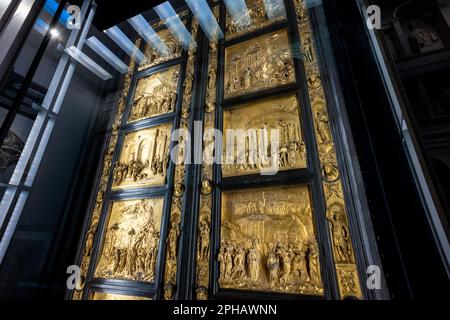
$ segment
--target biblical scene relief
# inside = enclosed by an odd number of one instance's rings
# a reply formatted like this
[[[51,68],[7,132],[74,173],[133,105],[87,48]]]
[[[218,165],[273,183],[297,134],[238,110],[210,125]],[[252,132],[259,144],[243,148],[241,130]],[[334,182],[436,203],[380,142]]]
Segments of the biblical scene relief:
[[[119,189],[164,184],[169,157],[169,149],[171,129],[171,124],[163,124],[163,125],[130,133],[125,136],[125,139],[119,160],[115,164],[113,171],[113,189]]]
[[[157,259],[163,203],[163,198],[146,199],[112,202],[100,259],[94,276],[100,278],[143,281],[150,282],[154,281],[156,261]]]
[[[159,72],[138,80],[134,97],[131,111],[128,122],[132,122],[168,113],[174,112],[177,95],[177,87],[179,72],[179,66],[176,65],[163,71]]]
[[[152,299],[147,297],[133,296],[123,295],[117,294],[105,293],[95,292],[92,296],[91,300],[115,300],[124,301],[128,300],[132,301],[137,300],[135,301],[144,300],[152,300]]]
[[[282,30],[251,39],[226,48],[225,53],[225,98],[253,92],[263,89],[272,88],[277,86],[291,83],[295,81],[294,68],[287,30]]]
[[[224,112],[224,131],[225,135],[224,152],[224,159],[222,167],[224,177],[258,173],[270,167],[272,162],[267,159],[277,159],[279,171],[306,167],[306,151],[301,128],[297,96],[293,94],[276,98],[272,98],[246,104]],[[227,146],[227,129],[244,130],[241,134],[237,134],[231,152]],[[269,140],[272,136],[272,130],[278,130],[278,151],[272,150],[273,142]],[[273,152],[279,153],[275,156]],[[239,156],[239,152],[244,154]],[[233,158],[228,158],[231,154]]]
[[[143,70],[158,64],[181,57],[182,49],[181,45],[168,29],[164,29],[156,33],[164,45],[160,51],[156,50],[152,44],[146,44],[145,51],[144,53],[147,59],[146,63],[143,63],[140,65],[138,71]]]
[[[323,287],[320,272],[319,255],[312,218],[312,211],[308,187],[283,187],[241,191],[224,192],[222,196],[221,243],[218,255],[220,270],[220,286],[224,288],[279,292],[300,294],[323,295]]]
[[[272,16],[266,12],[266,9],[264,4],[264,0],[245,0],[248,11],[248,16],[244,13],[240,16],[236,16],[233,20],[227,12],[226,25],[227,34],[225,38],[230,39],[267,26],[271,24],[285,19],[286,15],[284,5],[282,1],[274,3],[270,9],[273,13]]]

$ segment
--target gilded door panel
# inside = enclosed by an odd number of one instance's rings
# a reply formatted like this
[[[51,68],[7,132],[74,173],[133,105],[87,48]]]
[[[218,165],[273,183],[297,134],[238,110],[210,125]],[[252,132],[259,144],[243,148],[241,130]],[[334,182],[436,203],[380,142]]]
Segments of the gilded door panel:
[[[227,10],[226,25],[226,40],[231,39],[259,29],[270,25],[276,22],[284,20],[286,17],[284,6],[282,3],[276,7],[272,7],[272,11],[275,13],[273,17],[269,17],[264,4],[264,0],[245,0],[248,11],[248,15],[247,17],[243,14],[234,20],[230,16]]]
[[[161,63],[169,61],[181,57],[182,49],[181,45],[167,28],[157,32],[157,35],[161,41],[164,45],[164,50],[159,52],[155,50],[151,44],[146,44],[144,52],[147,62],[140,65],[138,69],[140,71]]]
[[[320,273],[319,256],[314,225],[313,224],[311,200],[308,187],[304,186],[291,186],[287,187],[274,187],[222,192],[221,224],[221,244],[218,257],[220,269],[219,274],[219,280],[221,288],[316,295],[323,295],[323,287]]]
[[[143,187],[164,184],[169,156],[169,149],[171,129],[172,124],[163,124],[158,126],[129,133],[126,135],[120,155],[119,161],[115,163],[113,171],[113,190],[119,189]]]
[[[179,76],[179,65],[176,65],[162,71],[155,73],[143,78],[139,79],[137,83],[128,123],[156,116],[174,112],[177,95],[177,87]]]
[[[151,300],[153,299],[147,297],[133,296],[117,294],[108,293],[94,292],[92,295],[91,300],[115,300],[124,301],[128,300],[132,301],[137,300],[135,301],[146,300]]]
[[[224,153],[224,159],[222,167],[223,176],[227,177],[259,173],[264,169],[268,169],[272,161],[263,161],[263,159],[278,159],[279,171],[306,168],[306,150],[300,123],[298,100],[296,94],[290,94],[279,97],[263,99],[258,101],[244,104],[224,112],[224,130],[225,134]],[[278,130],[278,156],[271,155],[269,139],[272,135],[272,130]],[[235,140],[232,147],[228,151],[227,130],[233,129],[236,134],[236,139],[230,135]],[[238,157],[239,153],[243,153],[240,160]]]
[[[150,199],[129,200],[112,202],[106,226],[100,258],[95,273],[95,277],[100,278],[143,281],[150,282],[154,282],[157,255],[160,236],[161,221],[163,206],[163,198],[148,198]]]
[[[295,75],[294,68],[287,30],[283,29],[272,33],[267,34],[236,44],[225,49],[225,98],[246,94],[295,82]]]

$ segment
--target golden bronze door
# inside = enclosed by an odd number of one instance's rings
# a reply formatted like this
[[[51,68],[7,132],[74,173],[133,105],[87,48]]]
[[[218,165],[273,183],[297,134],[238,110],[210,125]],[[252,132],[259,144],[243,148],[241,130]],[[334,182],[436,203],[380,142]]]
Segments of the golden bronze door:
[[[320,57],[314,42],[311,18],[303,0],[285,1],[283,7],[267,13],[262,0],[246,0],[251,25],[232,20],[223,1],[212,1],[211,8],[225,36],[218,41],[209,41],[199,27],[199,21],[186,10],[178,14],[192,37],[191,47],[183,49],[161,21],[152,25],[171,51],[163,57],[137,38],[149,61],[138,66],[132,59],[119,100],[110,139],[99,176],[98,189],[86,222],[78,262],[81,268],[81,285],[73,294],[72,299],[162,299],[281,298],[343,299],[347,297],[364,298],[355,246],[357,240],[351,230],[348,205],[350,194],[343,180],[345,163],[341,162],[329,114],[329,97],[323,84]]]

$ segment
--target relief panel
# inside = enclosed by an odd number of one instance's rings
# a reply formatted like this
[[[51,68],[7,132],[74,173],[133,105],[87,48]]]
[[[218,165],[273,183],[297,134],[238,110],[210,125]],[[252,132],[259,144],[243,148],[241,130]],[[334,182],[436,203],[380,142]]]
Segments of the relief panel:
[[[275,98],[270,98],[245,104],[224,112],[224,130],[225,134],[224,153],[224,159],[222,167],[224,177],[259,173],[264,169],[269,169],[272,162],[267,159],[277,159],[279,171],[294,169],[306,168],[306,151],[300,123],[298,100],[296,94],[291,94]],[[271,151],[273,130],[278,130],[278,155],[273,155]],[[229,137],[235,139],[232,150],[228,150],[227,129],[242,130],[244,131],[235,131],[236,137]]]
[[[277,7],[273,7],[272,10],[276,15],[273,17],[269,17],[264,4],[264,0],[245,0],[248,11],[248,16],[242,15],[233,19],[232,19],[227,10],[226,25],[226,39],[228,40],[265,27],[273,23],[286,19],[286,15],[284,5],[283,3],[277,3]],[[251,18],[248,21],[247,17]]]
[[[287,29],[267,34],[236,44],[225,49],[225,98],[246,94],[295,82],[295,75],[293,62]]]
[[[177,87],[179,75],[179,65],[175,65],[165,70],[155,73],[143,78],[139,79],[137,83],[128,123],[156,116],[174,112],[177,95]]]
[[[220,287],[224,288],[315,295],[323,295],[323,287],[321,278],[318,249],[312,217],[312,211],[309,190],[306,186],[294,186],[292,187],[283,187],[224,192],[222,196],[221,235],[221,244],[218,255],[220,270]]]
[[[165,183],[166,171],[169,158],[169,149],[171,129],[171,124],[163,124],[156,127],[133,132],[126,135],[120,155],[119,161],[115,163],[113,171],[113,190],[119,189],[157,185],[161,185]]]
[[[146,55],[147,62],[140,65],[138,69],[140,71],[159,64],[181,57],[182,52],[182,48],[179,42],[172,34],[167,28],[157,32],[158,37],[165,46],[166,51],[159,52],[153,48],[152,44],[146,44],[144,51],[145,57]]]
[[[95,277],[100,278],[143,281],[148,282],[153,282],[155,275],[155,267],[157,258],[160,235],[161,220],[163,207],[163,198],[149,198],[151,199],[129,200],[112,202],[106,226],[100,258],[95,273]]]
[[[92,295],[91,300],[109,300],[128,301],[126,300],[133,301],[147,300],[151,300],[153,299],[147,297],[133,296],[124,295],[118,294],[106,293],[94,292]]]

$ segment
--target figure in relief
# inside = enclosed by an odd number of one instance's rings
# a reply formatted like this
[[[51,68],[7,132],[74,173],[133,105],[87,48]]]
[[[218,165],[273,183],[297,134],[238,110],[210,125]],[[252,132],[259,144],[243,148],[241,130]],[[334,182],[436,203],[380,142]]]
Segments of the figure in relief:
[[[150,75],[138,80],[134,97],[131,111],[128,122],[132,122],[172,112],[174,111],[177,97],[177,89],[179,70],[179,66],[175,65],[167,69]]]
[[[223,176],[234,176],[258,173],[262,170],[271,166],[273,161],[277,161],[279,171],[306,168],[306,150],[300,126],[298,101],[296,95],[287,95],[268,99],[252,102],[224,112],[224,128],[225,134],[230,129],[245,130],[236,137],[230,137],[226,134],[224,144]],[[277,145],[277,149],[272,149],[272,145]],[[276,133],[278,138],[273,138]]]
[[[155,264],[159,240],[159,230],[161,221],[163,198],[150,198],[152,199],[130,200],[113,202],[110,210],[108,226],[105,233],[99,262],[95,271],[95,277],[115,279],[145,281],[149,282],[153,281],[155,273]]]
[[[295,74],[287,30],[272,33],[268,35],[264,35],[227,48],[225,54],[225,98],[291,83],[295,81]]]
[[[126,135],[119,161],[116,162],[113,169],[113,189],[117,189],[135,187],[139,187],[164,183],[169,154],[169,145],[170,129],[171,127],[168,123],[157,127],[134,132],[130,133]]]
[[[320,275],[320,268],[317,251],[314,246],[316,243],[308,188],[304,187],[278,187],[262,189],[224,192],[222,196],[221,243],[217,256],[220,268],[219,283],[222,288],[310,294],[317,295],[323,294],[323,287]]]
[[[347,224],[343,221],[345,213],[342,212],[342,208],[340,204],[330,205],[330,214],[332,218],[331,222],[332,228],[332,232],[333,240],[336,252],[339,262],[343,262],[352,263],[352,254],[350,242],[350,236]]]

